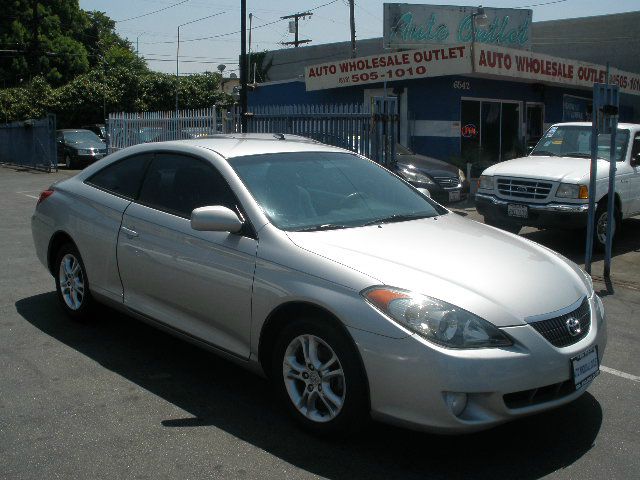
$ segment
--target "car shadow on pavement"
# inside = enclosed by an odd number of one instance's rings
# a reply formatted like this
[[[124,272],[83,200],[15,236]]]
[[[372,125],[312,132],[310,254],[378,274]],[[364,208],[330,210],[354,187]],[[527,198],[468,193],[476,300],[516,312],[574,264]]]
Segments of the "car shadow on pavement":
[[[550,229],[548,230],[537,230],[530,232],[521,234],[523,237],[541,244],[558,252],[577,263],[581,264],[585,261],[586,239],[584,230],[568,230],[560,235],[558,230]],[[640,252],[640,217],[634,217],[624,221],[621,229],[619,233],[614,239],[614,243],[612,255],[613,258],[632,252]],[[603,259],[605,254],[594,252],[593,259],[594,263]]]
[[[409,431],[380,424],[371,424],[358,436],[347,439],[317,438],[303,432],[293,425],[273,399],[268,382],[225,360],[118,312],[105,308],[88,324],[71,322],[59,308],[54,291],[23,299],[16,302],[17,311],[26,320],[44,333],[81,353],[104,367],[189,413],[190,417],[157,419],[166,428],[210,427],[222,430],[308,472],[332,479],[450,478],[454,477],[535,479],[571,465],[591,449],[601,427],[602,409],[596,399],[588,393],[570,405],[505,425],[486,432],[463,436],[441,436]]]

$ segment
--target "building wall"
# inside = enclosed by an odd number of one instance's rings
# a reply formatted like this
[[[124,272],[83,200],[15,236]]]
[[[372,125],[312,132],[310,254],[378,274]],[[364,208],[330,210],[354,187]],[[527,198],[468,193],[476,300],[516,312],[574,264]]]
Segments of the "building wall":
[[[466,98],[474,99],[512,100],[523,102],[520,115],[524,116],[524,102],[536,102],[545,104],[544,121],[546,125],[563,121],[563,103],[565,94],[590,100],[592,91],[475,77],[448,76],[426,79],[394,82],[387,85],[389,94],[406,95],[407,112],[401,112],[401,117],[408,119],[409,147],[418,153],[445,160],[460,155],[461,99]],[[280,82],[259,85],[254,91],[249,92],[249,106],[258,105],[324,104],[359,103],[364,102],[364,89],[381,89],[381,84],[306,92],[304,82],[299,80],[290,82]],[[639,110],[633,108],[632,101],[636,101],[636,97],[623,95],[621,99],[620,121],[638,121]],[[454,86],[464,84],[463,90]]]

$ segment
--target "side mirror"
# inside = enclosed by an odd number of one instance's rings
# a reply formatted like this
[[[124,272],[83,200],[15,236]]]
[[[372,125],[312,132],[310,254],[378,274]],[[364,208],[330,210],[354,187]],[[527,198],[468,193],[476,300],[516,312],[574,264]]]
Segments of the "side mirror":
[[[228,208],[221,206],[205,206],[193,210],[191,216],[191,226],[194,230],[203,231],[212,231],[237,233],[241,230],[243,223],[238,217],[236,213]]]

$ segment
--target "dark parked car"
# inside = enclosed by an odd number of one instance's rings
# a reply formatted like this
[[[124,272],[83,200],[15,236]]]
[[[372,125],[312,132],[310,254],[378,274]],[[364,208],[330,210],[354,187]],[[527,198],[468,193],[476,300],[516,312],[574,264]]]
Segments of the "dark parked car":
[[[415,187],[428,190],[430,196],[440,203],[451,203],[466,199],[469,193],[469,183],[462,171],[456,166],[440,160],[415,153],[398,143],[397,147],[395,172]]]
[[[85,166],[95,161],[104,157],[107,153],[107,148],[105,143],[94,133],[88,130],[82,129],[66,129],[57,131],[57,147],[58,163],[64,162],[68,168],[74,169]]]
[[[106,141],[107,136],[106,131],[105,125],[103,124],[92,124],[88,125],[85,125],[80,128],[85,129],[91,131],[97,135],[101,140]]]

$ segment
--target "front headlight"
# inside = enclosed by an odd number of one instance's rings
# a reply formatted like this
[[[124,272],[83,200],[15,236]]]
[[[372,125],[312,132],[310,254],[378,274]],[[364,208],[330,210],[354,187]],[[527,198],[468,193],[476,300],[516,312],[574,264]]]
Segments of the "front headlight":
[[[460,169],[458,169],[458,175],[461,182],[464,182],[466,180],[466,176],[462,170]]]
[[[481,175],[479,179],[478,184],[479,189],[493,190],[494,186],[494,184],[493,177],[488,175]]]
[[[431,185],[435,185],[434,181],[428,176],[416,170],[412,170],[407,168],[402,168],[398,171],[400,171],[401,176],[411,183],[415,183]]]
[[[581,199],[588,199],[588,186],[584,185],[561,183],[558,188],[556,193],[556,197],[560,198]]]
[[[402,326],[418,334],[429,341],[448,348],[465,349],[509,346],[513,343],[495,326],[483,319],[452,304],[430,297],[399,289],[384,287],[380,286],[367,289],[360,293],[367,301]]]

